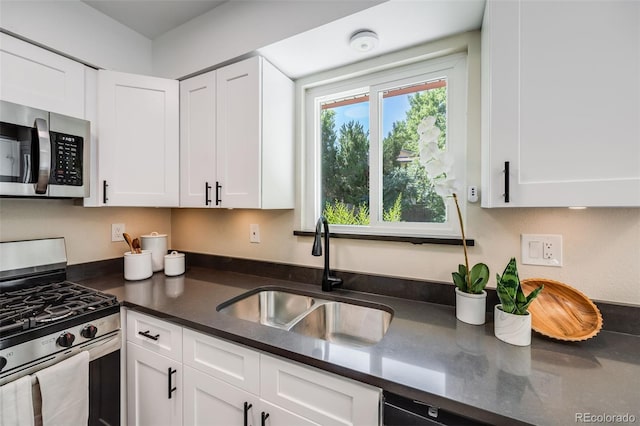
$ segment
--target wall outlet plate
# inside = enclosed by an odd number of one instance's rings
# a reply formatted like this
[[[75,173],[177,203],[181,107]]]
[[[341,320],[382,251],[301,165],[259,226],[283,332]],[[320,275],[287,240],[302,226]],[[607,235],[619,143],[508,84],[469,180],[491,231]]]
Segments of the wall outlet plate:
[[[562,235],[548,234],[521,234],[521,264],[562,267]]]
[[[250,224],[250,242],[253,243],[260,243],[260,232],[259,225],[257,224]]]
[[[116,242],[125,241],[124,238],[123,234],[125,231],[125,224],[121,223],[116,223],[118,224],[112,224],[111,227],[111,240],[112,242]]]

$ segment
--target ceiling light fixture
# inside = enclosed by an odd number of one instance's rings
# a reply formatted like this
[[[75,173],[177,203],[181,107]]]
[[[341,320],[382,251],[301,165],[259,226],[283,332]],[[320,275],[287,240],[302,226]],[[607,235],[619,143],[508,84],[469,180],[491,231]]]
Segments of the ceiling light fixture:
[[[378,44],[378,37],[376,33],[372,31],[368,30],[362,30],[364,31],[359,31],[353,34],[350,39],[350,44],[351,48],[359,52],[367,52],[373,50]]]

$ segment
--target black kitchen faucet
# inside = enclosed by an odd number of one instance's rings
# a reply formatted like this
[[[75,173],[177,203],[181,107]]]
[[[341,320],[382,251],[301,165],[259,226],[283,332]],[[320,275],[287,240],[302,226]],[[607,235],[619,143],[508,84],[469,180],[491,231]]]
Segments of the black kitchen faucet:
[[[316,224],[315,236],[312,251],[312,256],[322,256],[321,240],[323,228],[324,228],[324,240],[325,244],[324,263],[324,268],[322,282],[322,291],[332,291],[333,287],[342,285],[342,279],[331,275],[329,267],[329,229],[327,220],[324,216],[320,216]]]

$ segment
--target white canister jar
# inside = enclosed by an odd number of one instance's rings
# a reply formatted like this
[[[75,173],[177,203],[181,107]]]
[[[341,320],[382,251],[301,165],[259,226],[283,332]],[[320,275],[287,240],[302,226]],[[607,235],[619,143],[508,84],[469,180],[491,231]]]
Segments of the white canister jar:
[[[167,234],[160,234],[157,232],[151,232],[150,234],[141,236],[141,248],[144,250],[150,250],[152,257],[152,264],[153,272],[164,270],[164,257],[167,253]]]
[[[124,278],[127,280],[142,280],[151,277],[153,273],[152,266],[151,251],[145,250],[139,253],[124,252]]]
[[[184,274],[185,270],[185,253],[178,253],[177,251],[173,251],[169,254],[164,256],[164,269],[165,275],[170,276],[175,276],[179,275]]]

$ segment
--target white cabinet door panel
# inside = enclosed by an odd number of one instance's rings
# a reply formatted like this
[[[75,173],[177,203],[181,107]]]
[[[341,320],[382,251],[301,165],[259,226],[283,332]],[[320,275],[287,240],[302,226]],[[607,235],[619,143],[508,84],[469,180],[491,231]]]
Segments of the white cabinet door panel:
[[[249,208],[260,208],[261,164],[261,121],[260,117],[261,97],[260,72],[261,74],[260,57],[256,57],[217,69],[217,167],[219,179],[222,186],[221,191],[222,207]]]
[[[127,342],[127,398],[128,426],[169,426],[182,424],[182,396],[183,392],[182,379],[182,365],[175,361],[143,348],[131,342]],[[169,385],[175,388],[169,399]]]
[[[215,200],[211,198],[215,195],[216,169],[216,72],[212,71],[180,82],[180,194],[180,207],[215,207]]]
[[[640,206],[640,2],[577,2],[489,1],[487,5],[482,37],[483,63],[483,207]],[[509,202],[504,202],[505,178],[503,171],[505,161],[509,161]]]
[[[0,32],[0,99],[7,101],[78,118],[85,118],[84,101],[85,65]]]
[[[261,359],[261,397],[267,401],[323,425],[379,425],[379,412],[380,390],[354,381],[307,367],[299,364],[287,362],[262,354]]]
[[[251,393],[258,394],[260,390],[259,380],[260,376],[260,360],[259,353],[251,349],[193,331],[188,329],[184,329],[184,363],[205,372],[210,375]]]
[[[179,128],[178,81],[109,71],[100,71],[98,77],[99,165],[100,180],[107,183],[106,205],[115,206],[147,206],[168,207],[179,206]]]
[[[247,425],[259,425],[258,397],[207,375],[188,366],[184,366],[184,375],[185,390],[184,397],[184,424],[201,426],[208,425],[213,426],[244,425],[245,403],[247,404]]]

